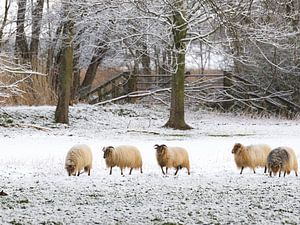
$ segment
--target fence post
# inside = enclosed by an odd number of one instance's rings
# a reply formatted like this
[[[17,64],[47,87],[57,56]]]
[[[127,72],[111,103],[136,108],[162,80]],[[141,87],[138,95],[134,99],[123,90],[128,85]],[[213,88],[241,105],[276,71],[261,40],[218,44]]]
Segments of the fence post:
[[[112,89],[112,98],[119,97],[120,95],[119,90],[119,86],[117,82],[117,80],[113,80],[111,83]]]
[[[229,71],[224,71],[223,74],[224,78],[223,79],[223,85],[225,93],[231,95],[233,94],[231,88],[233,85],[233,76],[231,72]],[[222,105],[225,110],[231,109],[230,108],[233,104],[234,103],[230,96],[224,96],[224,100],[225,100]]]
[[[137,77],[135,73],[131,73],[130,75],[129,73],[128,84],[127,93],[129,93],[137,91]],[[136,99],[134,98],[130,98],[129,97],[128,102],[132,103],[136,103],[135,102]]]
[[[98,102],[99,102],[103,99],[104,95],[103,97],[103,91],[101,87],[97,92],[98,96]]]

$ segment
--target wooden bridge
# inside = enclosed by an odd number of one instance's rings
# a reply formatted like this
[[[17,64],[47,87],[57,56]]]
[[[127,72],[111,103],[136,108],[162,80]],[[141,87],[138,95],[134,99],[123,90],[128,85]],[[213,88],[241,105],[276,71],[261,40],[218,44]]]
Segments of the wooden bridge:
[[[164,88],[170,88],[172,76],[167,74],[154,75],[144,74],[133,75],[132,73],[128,72],[122,72],[102,84],[101,84],[89,92],[81,95],[79,99],[86,101],[91,104],[93,104],[110,99],[112,99],[132,93],[140,93],[144,91],[154,90]],[[224,86],[223,77],[225,76],[221,73],[216,74],[185,74],[186,83],[190,84],[200,79],[204,79],[210,82],[210,87],[217,86]]]
[[[246,107],[255,108],[262,112],[267,108],[273,112],[287,111],[285,112],[300,113],[300,106],[288,100],[289,93],[275,92],[271,90],[268,90],[240,76],[236,76],[226,72],[219,72],[221,73],[209,74],[185,74],[185,90],[186,96],[199,102],[203,102],[207,105],[209,104],[213,106],[217,104],[225,109],[229,109],[240,104]],[[91,104],[102,103],[127,99],[128,100],[138,97],[142,97],[154,93],[170,91],[172,76],[167,74],[152,75],[142,74],[134,75],[129,72],[122,72],[92,90],[88,93],[81,95],[81,99]]]

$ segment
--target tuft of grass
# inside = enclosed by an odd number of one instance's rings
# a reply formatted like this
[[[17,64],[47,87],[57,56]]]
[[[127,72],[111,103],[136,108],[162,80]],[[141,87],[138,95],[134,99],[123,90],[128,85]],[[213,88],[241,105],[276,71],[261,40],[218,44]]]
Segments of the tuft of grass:
[[[23,225],[23,224],[19,222],[18,223],[15,219],[11,221],[8,223],[15,225]]]
[[[167,223],[163,223],[162,225],[184,225],[180,223],[179,223],[165,222]]]
[[[17,203],[22,204],[28,204],[29,202],[29,200],[27,199],[24,199],[17,201]]]
[[[248,136],[252,136],[255,134],[207,134],[207,136],[212,137],[241,137]]]

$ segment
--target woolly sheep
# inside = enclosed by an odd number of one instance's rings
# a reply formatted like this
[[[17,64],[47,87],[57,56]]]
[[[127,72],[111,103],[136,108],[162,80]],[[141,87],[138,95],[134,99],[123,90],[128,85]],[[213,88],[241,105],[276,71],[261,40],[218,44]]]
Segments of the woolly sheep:
[[[172,168],[172,167],[176,169],[176,171],[174,175],[177,175],[178,171],[183,168],[187,168],[188,172],[188,175],[190,175],[190,165],[188,153],[185,148],[179,147],[168,147],[164,144],[160,145],[156,144],[154,147],[156,150],[156,155],[157,161],[164,175],[167,174],[168,168]],[[164,172],[163,167],[166,167],[166,172]]]
[[[80,144],[74,146],[68,151],[65,162],[65,168],[67,171],[69,176],[74,175],[75,175],[79,176],[82,169],[83,171],[83,168],[85,172],[88,172],[89,177],[90,175],[90,171],[92,167],[92,159],[93,161],[92,152],[90,148],[90,147],[84,144]]]
[[[142,158],[139,150],[135,146],[127,145],[122,145],[115,147],[111,146],[105,147],[102,149],[104,153],[104,157],[106,164],[107,167],[110,167],[110,176],[112,173],[112,168],[116,166],[120,168],[121,172],[121,175],[123,175],[123,169],[127,167],[127,168],[131,168],[130,169],[129,175],[131,175],[133,169],[140,169],[140,172],[143,173],[142,168]]]
[[[239,143],[236,143],[233,148],[232,150],[232,154],[234,154],[234,159],[237,167],[241,169],[240,174],[242,174],[244,168],[247,167],[252,168],[254,173],[256,173],[255,168],[258,167],[265,167],[265,169],[264,173],[268,172],[267,171],[267,157],[271,150],[270,146],[266,145],[267,144],[253,145],[245,146]]]
[[[279,173],[279,178],[281,175],[281,171],[285,172],[284,173],[284,178],[286,174],[290,174],[291,170],[295,170],[295,175],[298,176],[298,164],[297,159],[295,153],[293,149],[288,147],[279,147],[271,151],[267,158],[268,164],[269,175],[272,176],[272,171],[275,176],[278,171]]]

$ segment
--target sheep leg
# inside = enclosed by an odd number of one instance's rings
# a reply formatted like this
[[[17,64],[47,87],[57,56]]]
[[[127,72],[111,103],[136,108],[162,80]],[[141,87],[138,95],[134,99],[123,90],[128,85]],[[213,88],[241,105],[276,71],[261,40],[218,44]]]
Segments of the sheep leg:
[[[190,175],[190,170],[191,169],[187,168],[188,172],[188,175]]]
[[[176,169],[176,171],[174,175],[177,175],[178,172],[180,167],[178,166]]]
[[[267,166],[265,166],[264,174],[265,173],[267,173]]]
[[[281,177],[281,169],[279,172],[279,177]]]
[[[168,167],[166,167],[166,175],[168,172]]]
[[[286,171],[284,171],[284,178],[286,175]]]
[[[130,168],[129,176],[130,175],[131,175],[133,168]]]
[[[272,176],[272,171],[270,169],[269,174],[271,178]]]
[[[142,174],[143,172],[142,167],[141,166],[140,171]]]
[[[242,174],[244,167],[241,167],[240,175],[241,174]]]
[[[254,168],[253,169],[254,174],[256,174],[256,172]]]
[[[77,176],[81,175],[80,174],[80,171],[78,171]]]
[[[88,176],[90,176],[91,167],[90,169],[89,167],[88,172]]]
[[[295,175],[298,176],[297,170],[296,172],[295,170]]]
[[[121,175],[123,175],[123,168],[121,168]]]
[[[165,174],[165,173],[162,166],[161,169],[164,176]]]
[[[110,167],[110,175],[112,175],[112,167]]]

